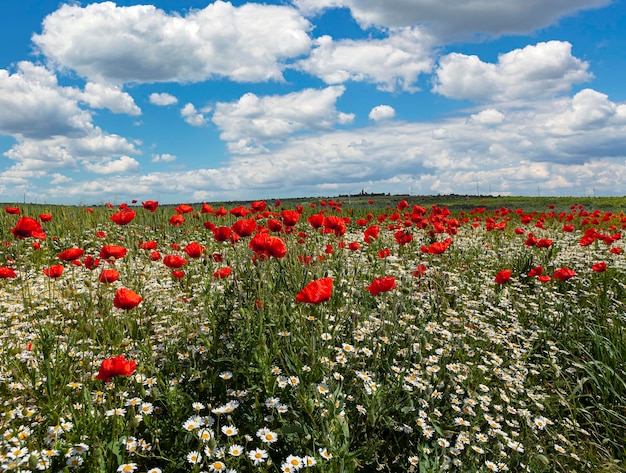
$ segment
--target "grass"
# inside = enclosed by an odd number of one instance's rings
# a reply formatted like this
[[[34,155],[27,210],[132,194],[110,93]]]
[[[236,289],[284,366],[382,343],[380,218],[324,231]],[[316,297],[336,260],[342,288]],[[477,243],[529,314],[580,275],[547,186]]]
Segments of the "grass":
[[[0,267],[13,269],[17,277],[0,279],[0,431],[0,466],[3,471],[169,472],[184,471],[417,471],[421,472],[556,471],[624,471],[626,422],[624,253],[621,240],[623,199],[573,199],[439,197],[440,201],[404,196],[353,196],[349,199],[288,200],[254,212],[251,203],[223,203],[227,210],[242,207],[248,215],[205,213],[196,204],[179,227],[169,224],[175,208],[161,205],[154,214],[138,206],[133,221],[119,226],[109,219],[118,208],[20,205],[21,215],[0,215]],[[251,249],[252,235],[219,243],[210,227],[231,226],[236,220],[254,218],[260,229],[300,205],[297,225],[269,233],[286,243],[285,256],[264,258]],[[47,239],[16,239],[11,230],[22,215],[34,217],[45,212],[54,218],[42,224]],[[317,305],[296,302],[295,297],[308,283],[323,277],[333,278],[332,296]],[[131,371],[105,381],[96,378],[103,360],[121,355],[137,364]],[[121,245],[129,250],[124,257],[102,261],[90,271],[84,264],[86,255],[98,258],[103,245]],[[321,212],[346,218],[346,229],[314,229],[306,219]],[[129,288],[141,296],[141,303],[127,311],[114,306],[114,298],[119,288]],[[376,278],[393,277],[396,286],[375,296],[366,289]],[[57,255],[69,247],[85,250],[76,264],[60,261]],[[163,256],[182,255],[188,262],[178,270],[163,265]],[[104,269],[116,269],[120,279],[108,285],[98,278]],[[43,269],[61,263],[65,271],[56,280],[44,276]],[[431,244],[451,238],[453,242],[441,254],[434,253]],[[205,249],[195,258],[183,250],[194,241]],[[591,245],[581,246],[581,238],[589,228],[597,229]],[[554,272],[568,266],[576,274],[560,282]],[[364,229],[378,224],[379,236],[365,242]],[[512,272],[509,281],[497,285],[495,275],[506,268]],[[527,274],[540,265],[548,281]],[[232,268],[227,278],[214,277],[217,269]],[[530,234],[551,244],[529,245]],[[605,272],[590,269],[595,262],[606,262]],[[140,249],[147,241],[155,241],[155,250]]]

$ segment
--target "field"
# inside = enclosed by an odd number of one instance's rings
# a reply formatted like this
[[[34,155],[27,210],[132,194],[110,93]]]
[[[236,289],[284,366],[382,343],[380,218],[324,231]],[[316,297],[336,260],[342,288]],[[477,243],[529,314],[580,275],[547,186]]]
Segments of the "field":
[[[626,257],[622,232],[626,228],[625,199],[367,196],[162,206],[153,201],[85,207],[4,204],[0,216],[0,471],[101,472],[351,472],[355,471],[476,472],[623,472],[626,455]]]

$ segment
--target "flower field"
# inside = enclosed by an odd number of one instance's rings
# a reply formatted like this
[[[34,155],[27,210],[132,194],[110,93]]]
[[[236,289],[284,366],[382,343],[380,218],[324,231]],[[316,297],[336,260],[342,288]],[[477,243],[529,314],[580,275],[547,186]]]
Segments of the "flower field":
[[[5,207],[0,213],[0,471],[101,472],[346,472],[359,471],[560,472],[625,471],[626,405],[626,258],[622,236],[626,214],[573,205],[539,210],[476,207],[457,212],[438,205],[421,206],[418,200],[381,207],[374,202],[352,207],[333,200],[290,205],[261,201],[228,207],[208,204],[161,206],[155,201],[92,208],[25,205]]]

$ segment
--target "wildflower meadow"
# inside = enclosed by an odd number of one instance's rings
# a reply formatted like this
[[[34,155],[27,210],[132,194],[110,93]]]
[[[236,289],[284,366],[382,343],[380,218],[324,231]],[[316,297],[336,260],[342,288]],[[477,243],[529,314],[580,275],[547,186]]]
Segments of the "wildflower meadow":
[[[488,205],[453,209],[408,196],[386,203],[309,199],[290,204],[279,201],[165,206],[153,201],[81,207],[11,204],[0,210],[0,472],[102,472],[418,472],[624,472],[626,425],[626,258],[622,236],[626,215],[620,211],[560,202],[535,209]]]

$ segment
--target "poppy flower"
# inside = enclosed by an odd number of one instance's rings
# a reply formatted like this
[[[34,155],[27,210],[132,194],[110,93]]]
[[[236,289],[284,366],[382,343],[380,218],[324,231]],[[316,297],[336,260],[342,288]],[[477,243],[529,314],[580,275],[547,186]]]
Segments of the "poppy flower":
[[[372,239],[377,239],[379,236],[380,226],[378,225],[371,225],[371,226],[367,228],[364,232],[364,239],[365,243],[370,244]]]
[[[283,230],[283,226],[281,221],[277,219],[268,219],[266,223],[269,230],[273,232],[282,232]]]
[[[246,237],[252,235],[257,228],[257,224],[256,220],[252,219],[240,219],[234,222],[234,223],[231,227],[232,231],[236,234],[241,237]]]
[[[13,207],[7,206],[5,209],[6,213],[16,215],[20,215],[21,213],[21,211],[19,207]]]
[[[222,217],[228,214],[227,210],[222,206],[213,212],[216,217]]]
[[[553,277],[561,281],[565,281],[571,278],[576,275],[575,271],[567,267],[564,267],[557,270],[553,273]]]
[[[156,201],[149,200],[141,203],[144,208],[152,213],[154,213],[158,207],[159,203]]]
[[[610,253],[615,254],[621,254],[622,252],[622,248],[618,247],[614,247],[609,250]]]
[[[118,225],[125,225],[129,223],[134,219],[136,215],[135,211],[131,209],[126,208],[116,213],[108,218]]]
[[[527,277],[537,277],[541,276],[543,272],[543,268],[541,266],[537,266],[528,271]]]
[[[161,255],[158,251],[154,251],[150,253],[150,259],[153,261],[157,261],[161,259]]]
[[[262,212],[266,210],[267,204],[265,201],[255,201],[250,204],[250,209],[255,212]]]
[[[292,226],[291,227],[296,225],[300,217],[300,213],[299,213],[294,210],[284,210],[280,212],[280,216],[282,219],[284,225],[288,227]]]
[[[412,275],[419,278],[422,277],[426,274],[427,268],[425,265],[421,264],[419,265],[418,265]]]
[[[202,255],[205,251],[205,247],[201,245],[197,242],[191,242],[182,250],[191,258],[198,258],[202,256]]]
[[[232,232],[232,231],[231,227],[226,226],[222,226],[220,227],[216,227],[213,231],[214,239],[219,242],[223,242],[227,240],[230,236]]]
[[[173,270],[171,273],[173,277],[179,279],[185,276],[185,272],[180,270]]]
[[[106,245],[101,248],[100,253],[100,258],[107,260],[113,260],[119,259],[125,256],[128,250],[125,247],[117,245]]]
[[[114,307],[125,310],[130,310],[134,308],[140,304],[142,300],[142,297],[131,289],[123,288],[118,288],[115,295],[113,303]]]
[[[180,268],[186,264],[187,264],[187,260],[183,257],[179,255],[175,255],[169,254],[171,255],[166,255],[163,260],[164,265],[170,268],[176,268],[176,269]]]
[[[179,204],[174,210],[179,214],[191,213],[194,210],[192,206],[185,204]]]
[[[213,208],[208,204],[203,202],[200,213],[203,214],[212,214],[213,212]]]
[[[511,271],[508,269],[504,269],[497,273],[495,280],[494,278],[495,283],[502,285],[507,283],[510,279],[511,275]]]
[[[109,382],[112,377],[121,376],[130,376],[135,371],[136,365],[136,361],[130,360],[126,360],[124,355],[120,355],[112,358],[107,358],[102,361],[99,372],[96,376],[97,379],[107,382]]]
[[[18,221],[15,227],[11,229],[12,232],[15,238],[22,239],[28,238],[30,237],[38,239],[46,239],[46,235],[43,230],[39,222],[32,218],[26,216],[22,216]]]
[[[95,233],[95,235],[96,237],[102,239],[106,238],[106,233],[102,231],[99,231]]]
[[[234,208],[229,211],[232,215],[239,217],[243,217],[249,214],[251,212],[243,206],[239,206]]]
[[[182,226],[185,221],[185,219],[182,214],[174,214],[169,220],[170,225],[175,226]]]
[[[62,265],[54,265],[43,270],[43,273],[47,276],[54,279],[60,277],[62,274],[64,269]]]
[[[153,240],[151,240],[146,242],[145,242],[140,245],[140,249],[145,250],[155,250],[157,247],[157,242]]]
[[[352,242],[348,245],[348,249],[352,251],[355,251],[359,249],[360,248],[360,244],[357,242]]]
[[[212,256],[213,261],[217,263],[222,262],[223,258],[223,255],[219,253],[214,253],[210,256]]]
[[[372,296],[376,296],[380,293],[389,291],[396,288],[396,282],[394,277],[386,276],[382,278],[374,278],[373,282],[365,288],[371,293]]]
[[[52,214],[39,214],[38,216],[41,221],[44,222],[50,222],[53,218]]]
[[[550,281],[551,279],[551,277],[547,275],[542,275],[537,278],[537,280],[541,283],[546,283]]]
[[[540,239],[536,242],[536,246],[539,248],[546,248],[550,247],[553,243],[553,241],[551,239],[543,238],[541,239]]]
[[[283,240],[277,237],[264,233],[257,233],[250,241],[249,246],[255,253],[258,258],[263,260],[271,257],[278,258],[283,258],[287,252],[287,248]]]
[[[328,300],[329,300],[332,294],[333,282],[332,278],[326,277],[309,282],[296,296],[295,301],[310,304],[319,304]]]
[[[8,267],[0,266],[0,279],[15,278],[17,277],[17,275],[13,269]]]
[[[394,238],[398,244],[403,245],[405,245],[413,241],[413,235],[403,230],[401,230],[394,233]]]
[[[118,271],[113,269],[105,269],[100,273],[99,277],[99,281],[102,283],[112,283],[118,280],[120,275]]]
[[[602,272],[606,271],[606,262],[598,262],[591,265],[591,269],[595,272]]]
[[[229,267],[225,267],[217,270],[213,273],[213,278],[223,279],[227,278],[231,273],[232,269]]]
[[[391,253],[389,249],[385,248],[378,252],[378,258],[384,259],[385,258],[389,256],[390,256]]]
[[[63,261],[72,261],[76,260],[84,255],[84,250],[83,250],[79,248],[71,248],[63,251],[57,255],[58,258]]]
[[[325,217],[323,223],[326,233],[332,233],[338,237],[344,235],[347,229],[345,220],[342,218],[334,215],[330,215],[332,216]]]
[[[84,258],[83,263],[85,267],[89,270],[93,270],[97,268],[99,266],[100,260],[99,258],[95,258],[89,255]]]
[[[427,252],[430,254],[440,254],[444,253],[451,244],[453,240],[450,238],[448,238],[444,240],[439,242],[435,242],[431,244],[431,245],[427,247]]]

